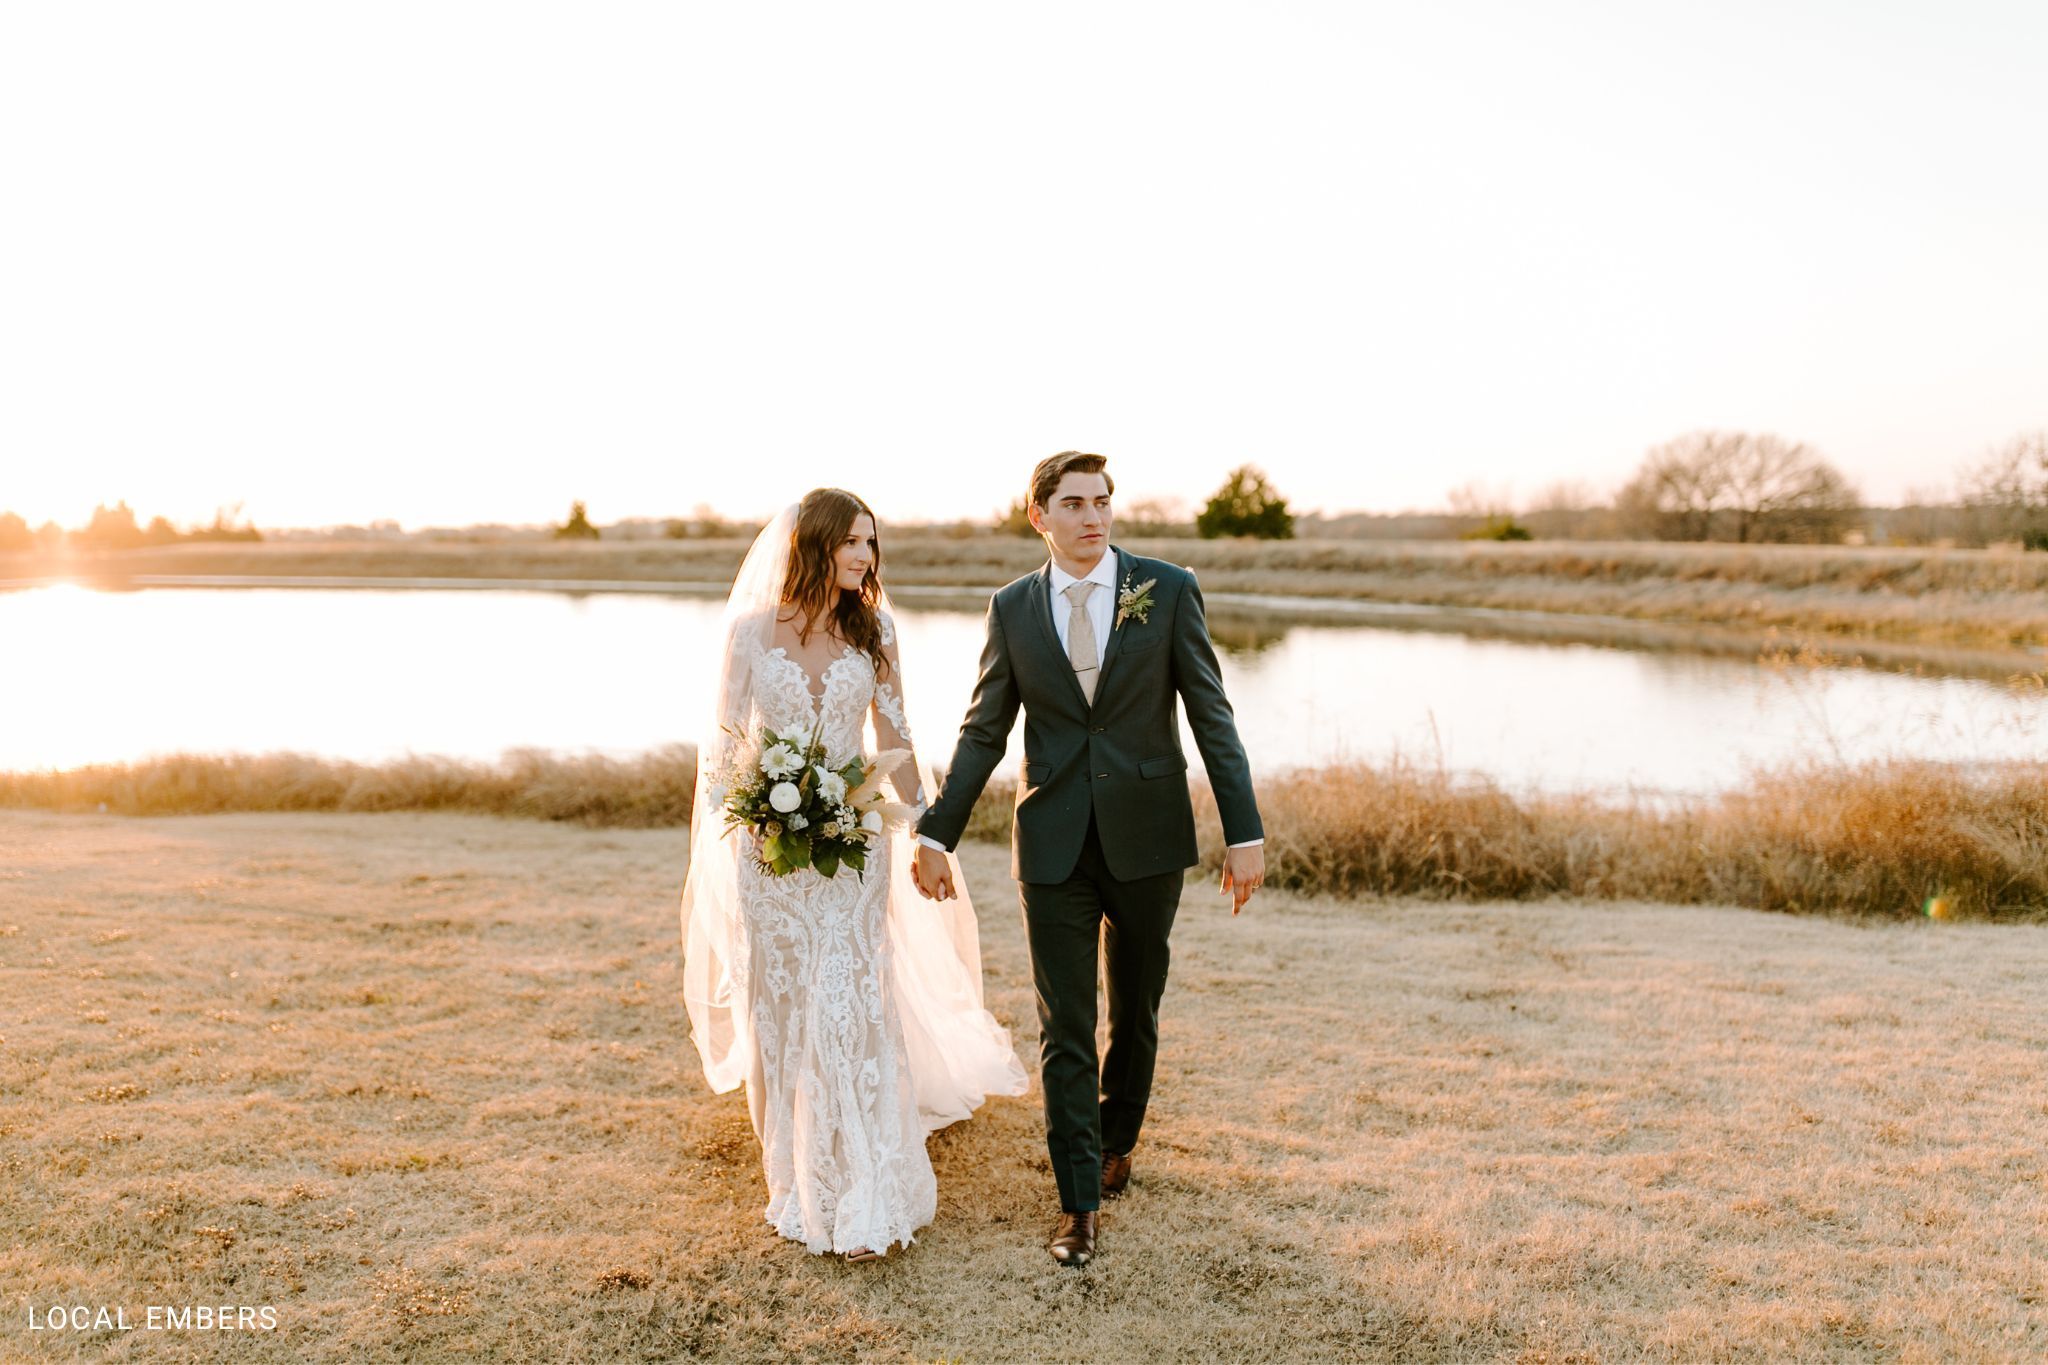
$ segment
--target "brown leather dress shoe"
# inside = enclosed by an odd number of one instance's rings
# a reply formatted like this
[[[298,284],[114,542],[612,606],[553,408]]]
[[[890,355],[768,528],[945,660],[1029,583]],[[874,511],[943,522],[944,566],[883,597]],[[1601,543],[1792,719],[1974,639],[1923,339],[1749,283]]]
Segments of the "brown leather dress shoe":
[[[1062,1265],[1076,1267],[1087,1265],[1094,1253],[1098,1226],[1097,1210],[1077,1212],[1061,1212],[1048,1248],[1054,1259]]]
[[[1127,1153],[1116,1153],[1104,1151],[1102,1163],[1101,1194],[1105,1198],[1115,1198],[1124,1192],[1131,1173],[1131,1155]]]

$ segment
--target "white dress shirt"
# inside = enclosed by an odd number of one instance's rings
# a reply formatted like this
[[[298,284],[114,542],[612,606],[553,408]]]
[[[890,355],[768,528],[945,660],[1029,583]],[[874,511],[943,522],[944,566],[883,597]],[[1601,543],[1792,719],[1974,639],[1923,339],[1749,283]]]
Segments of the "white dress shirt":
[[[1099,585],[1089,594],[1086,607],[1095,631],[1098,669],[1105,657],[1111,633],[1117,586],[1118,557],[1114,551],[1107,550],[1083,579],[1070,574],[1055,561],[1050,565],[1050,606],[1063,657],[1068,651],[1072,606],[1065,590],[1076,582],[1088,581]],[[944,845],[928,836],[919,835],[920,844],[944,852]],[[1229,845],[1234,848],[1261,845],[1263,839]]]
[[[1077,582],[1086,581],[1097,585],[1089,595],[1086,608],[1093,627],[1097,650],[1096,664],[1099,668],[1105,656],[1112,629],[1113,610],[1116,593],[1117,556],[1111,551],[1106,551],[1084,578],[1076,578],[1053,561],[1050,572],[1050,601],[1052,616],[1063,654],[1068,653],[1071,628],[1072,606],[1066,590]]]

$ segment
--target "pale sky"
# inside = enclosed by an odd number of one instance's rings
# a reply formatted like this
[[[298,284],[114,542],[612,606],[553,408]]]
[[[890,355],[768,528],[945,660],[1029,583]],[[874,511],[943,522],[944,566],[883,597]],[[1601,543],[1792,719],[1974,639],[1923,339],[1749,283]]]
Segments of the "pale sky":
[[[1205,495],[1234,463],[1259,462],[1299,510],[1428,508],[1471,480],[1526,496],[1558,478],[1611,488],[1652,444],[1700,425],[1768,430],[1814,443],[1879,502],[1932,485],[2019,431],[2048,425],[2048,5],[2037,3],[1509,3],[835,4],[186,3],[12,4],[0,17],[0,508],[75,525],[102,499],[190,522],[237,501],[260,526],[556,520],[579,497],[596,518],[766,511],[823,482],[854,488],[887,520],[982,515],[1013,498],[1037,457],[1071,446],[1109,454],[1121,498]]]

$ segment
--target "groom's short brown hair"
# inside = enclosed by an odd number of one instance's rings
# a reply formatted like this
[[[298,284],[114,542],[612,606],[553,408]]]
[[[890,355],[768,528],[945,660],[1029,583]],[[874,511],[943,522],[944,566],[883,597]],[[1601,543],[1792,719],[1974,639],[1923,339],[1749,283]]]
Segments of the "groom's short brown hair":
[[[1034,469],[1031,482],[1031,503],[1043,509],[1047,507],[1062,478],[1069,472],[1102,473],[1109,493],[1114,494],[1114,484],[1106,469],[1107,457],[1073,450],[1067,450],[1043,459]]]

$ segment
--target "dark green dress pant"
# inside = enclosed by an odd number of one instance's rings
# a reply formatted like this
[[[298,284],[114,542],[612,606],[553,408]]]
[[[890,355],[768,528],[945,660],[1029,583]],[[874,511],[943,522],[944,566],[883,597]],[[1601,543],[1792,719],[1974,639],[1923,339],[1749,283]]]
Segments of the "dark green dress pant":
[[[1168,940],[1184,881],[1183,870],[1119,882],[1109,874],[1092,814],[1076,867],[1064,883],[1020,885],[1041,1029],[1041,1062],[1048,1150],[1064,1211],[1098,1209],[1103,1151],[1128,1152],[1135,1146],[1147,1105],[1158,1045],[1158,1009],[1168,973]],[[1108,1048],[1099,1065],[1096,1047],[1098,942],[1106,981],[1110,1025]]]

